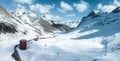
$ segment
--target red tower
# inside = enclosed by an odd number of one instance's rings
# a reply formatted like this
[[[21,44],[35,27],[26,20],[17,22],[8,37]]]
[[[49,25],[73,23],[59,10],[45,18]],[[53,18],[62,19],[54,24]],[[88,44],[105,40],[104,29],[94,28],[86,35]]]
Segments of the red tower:
[[[20,41],[20,49],[22,50],[26,50],[27,48],[27,40],[23,39],[21,40]]]

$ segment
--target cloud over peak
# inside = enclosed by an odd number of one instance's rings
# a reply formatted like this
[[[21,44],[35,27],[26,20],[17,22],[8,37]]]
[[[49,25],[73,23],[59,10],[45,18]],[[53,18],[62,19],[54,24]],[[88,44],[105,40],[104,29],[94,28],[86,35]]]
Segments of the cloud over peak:
[[[108,13],[114,10],[115,8],[120,6],[120,2],[117,0],[113,0],[113,3],[108,5],[104,5],[101,3],[100,2],[97,6],[97,9],[103,11],[104,12],[108,12]]]
[[[110,12],[116,8],[114,5],[102,5],[100,2],[98,5],[98,9],[104,12]]]
[[[13,0],[15,1],[22,4],[31,4],[35,1],[33,0]]]
[[[60,12],[65,13],[68,11],[72,11],[73,10],[72,6],[67,3],[63,1],[61,1],[60,6],[60,8],[56,9]]]
[[[81,13],[85,11],[89,6],[89,4],[88,3],[84,1],[80,1],[80,3],[74,3],[73,5],[79,13]]]
[[[30,5],[30,9],[33,11],[36,11],[42,13],[49,13],[51,9],[55,7],[54,3],[53,5],[49,5],[45,4],[44,5],[40,4],[36,4],[34,5]]]
[[[69,10],[70,11],[74,9],[69,5],[69,4],[62,1],[61,4],[61,8],[65,10]]]

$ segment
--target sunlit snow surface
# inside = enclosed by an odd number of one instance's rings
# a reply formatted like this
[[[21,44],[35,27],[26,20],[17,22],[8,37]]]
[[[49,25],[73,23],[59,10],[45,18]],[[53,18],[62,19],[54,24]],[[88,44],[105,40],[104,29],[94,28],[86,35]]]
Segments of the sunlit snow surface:
[[[21,57],[22,57],[22,60],[27,61],[49,61],[47,60],[52,61],[88,61],[93,60],[93,58],[100,55],[104,55],[103,50],[103,44],[102,46],[101,42],[103,38],[102,37],[98,37],[94,38],[86,39],[77,40],[71,39],[72,37],[77,35],[77,32],[78,31],[66,34],[55,34],[56,37],[54,38],[42,39],[38,41],[33,41],[28,43],[28,49],[24,51],[18,49]],[[7,34],[8,35],[4,35],[0,36],[4,38],[0,38],[3,40],[5,37],[6,39],[4,40],[11,41],[9,42],[4,41],[2,42],[1,40],[1,46],[4,46],[2,47],[1,47],[1,51],[0,55],[4,58],[1,59],[0,60],[5,61],[9,60],[10,61],[14,60],[11,57],[12,52],[13,54],[13,48],[15,44],[18,44],[20,39],[18,38],[23,38],[25,37],[20,37],[15,35]],[[87,34],[87,32],[83,33],[86,34]],[[7,37],[9,36],[11,35],[11,37]],[[5,58],[9,58],[7,59],[3,59]],[[89,32],[91,33],[94,31]],[[79,34],[83,35],[82,33]],[[74,34],[75,32],[76,34]],[[23,36],[22,34],[21,36]]]
[[[74,35],[66,34],[56,34],[56,37],[54,38],[43,39],[42,41],[42,39],[36,42],[36,41],[30,43],[30,44],[28,48],[28,50],[24,51],[19,50],[21,55],[23,59],[23,60],[28,61],[75,61],[79,60],[86,61],[84,60],[88,61],[93,59],[93,57],[100,55],[102,52],[103,45],[101,44],[100,44],[102,37],[87,39],[78,40],[74,40],[70,39],[71,38],[69,37]],[[68,38],[66,37],[69,36]]]
[[[90,34],[93,34],[100,31],[101,30],[93,30],[82,32],[81,32],[77,30],[69,33],[56,33],[49,35],[43,35],[48,39],[39,39],[39,41],[32,41],[28,43],[28,49],[26,50],[18,50],[22,59],[22,60],[27,61],[94,61],[92,60],[97,59],[99,61],[109,61],[107,60],[116,61],[114,60],[118,61],[120,59],[117,57],[120,57],[119,54],[113,53],[108,52],[108,56],[104,56],[104,45],[102,43],[103,40],[107,40],[113,43],[109,43],[109,45],[113,46],[120,41],[116,41],[120,39],[120,33],[117,33],[111,36],[106,37],[102,36],[89,38],[82,38],[78,39],[79,37],[77,36],[83,37],[81,36],[86,36]],[[3,58],[0,58],[0,61],[14,61],[11,56],[11,53],[12,55],[14,49],[13,49],[16,44],[18,44],[20,39],[27,39],[27,40],[31,39],[35,37],[34,33],[30,35],[27,35],[27,36],[20,33],[13,34],[9,34],[10,33],[6,34],[1,34],[0,37],[0,50],[0,56]],[[113,56],[114,59],[113,60],[109,59]],[[108,50],[110,51],[109,47]],[[114,39],[114,43],[113,42]]]

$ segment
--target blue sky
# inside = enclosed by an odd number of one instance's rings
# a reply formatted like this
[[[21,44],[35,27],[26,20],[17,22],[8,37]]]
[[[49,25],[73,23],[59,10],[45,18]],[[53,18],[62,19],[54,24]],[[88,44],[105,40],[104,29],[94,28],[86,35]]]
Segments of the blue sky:
[[[23,7],[28,10],[30,10],[38,14],[39,15],[41,15],[48,14],[52,16],[56,16],[62,20],[64,21],[68,21],[70,20],[74,21],[79,20],[84,16],[85,16],[91,12],[92,10],[104,12],[110,12],[117,7],[120,6],[120,0],[0,0],[0,5],[1,5],[6,9],[10,11],[15,11],[17,7],[21,6],[22,7]]]

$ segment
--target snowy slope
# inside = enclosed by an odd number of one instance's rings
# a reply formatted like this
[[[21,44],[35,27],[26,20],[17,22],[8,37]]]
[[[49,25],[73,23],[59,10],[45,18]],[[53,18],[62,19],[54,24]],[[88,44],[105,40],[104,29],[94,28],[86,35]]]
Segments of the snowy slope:
[[[34,13],[30,11],[25,9],[26,8],[20,7],[19,6],[13,14],[13,15],[17,17],[26,23],[28,23],[32,25],[32,22],[36,20],[38,16]]]
[[[107,54],[106,56],[102,55],[100,55],[99,59],[98,57],[94,60],[97,61],[119,61],[119,58],[117,57],[120,57],[119,54],[120,50],[119,52],[120,45],[119,47],[120,38],[119,40],[120,36],[120,28],[119,30],[120,26],[120,11],[119,7],[117,8],[110,13],[97,13],[93,11],[87,16],[83,18],[77,29],[78,30],[80,30],[79,33],[83,32],[87,33],[87,32],[89,33],[87,35],[79,36],[76,38],[74,39],[85,39],[97,37],[101,37],[104,39],[101,41],[101,45],[102,44],[105,46],[106,46],[107,43]],[[98,30],[94,32],[90,34],[89,34],[90,32],[88,31],[92,31],[93,30]],[[106,47],[105,47],[103,49],[104,51]]]
[[[13,54],[13,49],[14,45],[15,45],[20,42],[18,41],[21,39],[29,39],[27,40],[32,39],[38,37],[35,35],[40,35],[40,32],[39,34],[40,30],[39,32],[38,30],[31,26],[27,24],[18,18],[14,16],[3,8],[4,7],[0,6],[0,20],[1,22],[6,24],[8,26],[9,26],[10,23],[11,25],[15,26],[15,27],[17,31],[16,33],[5,33],[7,34],[3,33],[0,32],[0,50],[1,48],[0,53],[0,57],[2,57],[0,60],[1,61],[14,61],[11,56],[12,52]],[[9,23],[7,24],[5,23]]]
[[[50,14],[46,14],[42,16],[41,17],[30,11],[20,7],[21,8],[18,7],[13,15],[17,17],[27,24],[31,25],[35,27],[40,30],[42,34],[45,34],[50,32],[59,31],[65,31],[69,29],[66,29],[66,27],[69,27],[70,29],[70,27],[66,25],[67,26],[60,26],[63,27],[62,30],[58,27],[57,28],[53,26],[52,21],[56,24],[62,24],[62,22],[59,20],[61,20],[60,17],[51,15]],[[65,24],[63,24],[63,25],[64,25]],[[64,27],[65,27],[65,28],[64,28]]]

